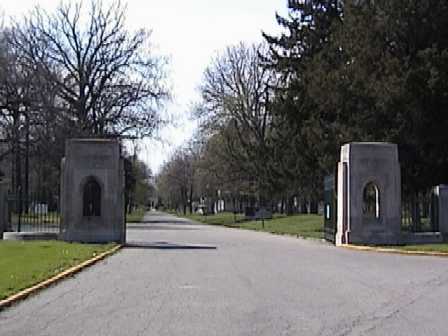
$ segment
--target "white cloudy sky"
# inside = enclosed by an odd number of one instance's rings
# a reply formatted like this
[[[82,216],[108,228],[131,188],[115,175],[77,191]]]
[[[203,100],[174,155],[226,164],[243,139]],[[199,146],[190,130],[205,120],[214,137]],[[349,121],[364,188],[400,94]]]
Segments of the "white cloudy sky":
[[[164,161],[168,159],[174,149],[190,138],[194,131],[196,125],[190,119],[188,113],[190,105],[198,99],[197,89],[203,72],[212,57],[227,46],[242,41],[249,42],[258,42],[262,40],[261,30],[271,33],[278,33],[279,29],[275,19],[275,12],[285,15],[287,0],[165,0],[130,0],[122,2],[127,3],[128,10],[127,22],[130,29],[147,28],[153,30],[152,41],[158,53],[168,56],[170,60],[169,70],[171,86],[173,90],[173,101],[166,107],[169,114],[175,116],[176,124],[161,130],[160,135],[162,142],[147,140],[139,143],[141,159],[147,162],[153,171],[157,172]],[[56,8],[60,0],[0,0],[0,11],[9,16],[19,16],[26,13],[36,5],[49,10]],[[88,0],[83,1],[88,4]]]

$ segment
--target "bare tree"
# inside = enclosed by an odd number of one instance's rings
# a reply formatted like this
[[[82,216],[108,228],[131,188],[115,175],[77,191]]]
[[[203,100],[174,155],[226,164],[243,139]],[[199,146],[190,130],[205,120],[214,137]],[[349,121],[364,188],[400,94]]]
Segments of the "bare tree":
[[[43,79],[55,84],[55,101],[59,109],[58,113],[64,116],[67,122],[76,126],[80,134],[100,136],[141,137],[151,135],[161,122],[160,106],[169,96],[165,83],[164,59],[153,54],[149,43],[150,32],[143,30],[131,33],[125,27],[126,9],[118,0],[106,8],[102,2],[91,0],[89,8],[82,7],[82,2],[70,2],[62,3],[53,14],[37,8],[21,22],[15,23],[11,43],[23,53],[26,66],[41,74]]]
[[[0,31],[0,123],[1,141],[4,145],[0,154],[0,160],[10,157],[12,167],[11,172],[12,186],[15,191],[22,190],[22,174],[23,170],[21,157],[21,153],[29,149],[26,140],[29,134],[29,125],[31,100],[33,88],[32,78],[32,73],[22,66],[20,52],[8,43],[8,38],[11,34],[11,30],[4,28]],[[25,189],[28,189],[28,180],[25,181]],[[27,161],[25,169],[29,169]]]
[[[187,211],[187,207],[191,214],[193,211],[193,201],[195,197],[196,179],[198,157],[192,148],[186,147],[177,150],[169,161],[163,166],[161,172],[157,175],[159,195],[167,202],[169,206],[176,209],[180,207],[185,214]]]
[[[272,94],[272,87],[275,81],[275,74],[269,69],[264,66],[261,55],[264,51],[264,47],[260,45],[247,46],[242,43],[236,46],[227,48],[224,53],[218,56],[205,71],[203,83],[201,88],[203,103],[197,111],[197,115],[202,122],[203,127],[214,133],[219,132],[225,141],[223,148],[228,155],[229,161],[235,163],[234,168],[242,170],[246,175],[248,180],[252,180],[257,186],[261,199],[270,187],[270,177],[272,173],[270,139],[272,128],[271,111],[269,105]]]

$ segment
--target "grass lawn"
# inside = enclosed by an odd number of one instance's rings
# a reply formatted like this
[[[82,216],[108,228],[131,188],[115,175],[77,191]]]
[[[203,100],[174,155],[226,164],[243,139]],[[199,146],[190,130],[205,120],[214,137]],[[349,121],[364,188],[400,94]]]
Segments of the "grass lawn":
[[[98,245],[88,244],[79,244],[56,241],[32,241],[28,242],[10,241],[0,241],[0,300],[49,278],[65,270],[112,248],[115,244]]]
[[[144,214],[148,211],[143,208],[139,208],[128,214],[126,214],[126,222],[140,222],[143,220]]]
[[[307,214],[287,216],[264,221],[264,229],[261,221],[255,221],[243,222],[240,227],[242,228],[260,231],[264,231],[279,234],[286,234],[295,235],[307,238],[314,238],[321,239],[324,237],[323,230],[323,216]]]
[[[296,235],[307,238],[323,238],[323,216],[317,215],[295,215],[291,216],[279,215],[276,214],[272,220],[264,220],[264,228],[261,221],[244,221],[244,215],[240,214],[236,215],[236,223],[235,221],[233,213],[220,213],[215,215],[205,216],[197,214],[182,216],[199,222],[208,224],[219,225],[252,230],[269,232],[277,234],[287,234]]]
[[[198,214],[190,214],[184,215],[178,214],[176,215],[191,219],[198,222],[215,225],[221,225],[238,227],[240,221],[244,220],[244,215],[240,214],[235,214],[228,212],[220,213],[214,215],[210,215],[206,216]]]
[[[173,214],[182,217],[191,219],[198,222],[215,225],[221,225],[238,228],[269,232],[277,234],[287,234],[296,235],[307,238],[323,238],[323,217],[318,215],[295,215],[291,216],[279,215],[275,215],[272,220],[266,220],[263,229],[261,221],[245,221],[243,215],[237,214],[235,223],[234,213],[220,213],[215,215],[205,216],[197,214],[190,214],[184,215],[170,211]],[[382,246],[383,248],[396,249],[407,251],[443,252],[448,254],[448,243],[443,243],[439,244],[406,245],[388,246]]]

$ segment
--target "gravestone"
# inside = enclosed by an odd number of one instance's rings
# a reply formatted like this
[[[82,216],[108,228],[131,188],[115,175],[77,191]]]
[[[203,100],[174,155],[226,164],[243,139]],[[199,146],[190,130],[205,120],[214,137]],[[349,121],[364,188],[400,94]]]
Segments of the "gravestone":
[[[44,203],[34,203],[30,205],[29,210],[30,213],[35,214],[45,215],[48,214],[48,204]]]
[[[92,243],[117,242],[121,243],[125,242],[124,195],[124,170],[123,161],[120,155],[120,146],[118,140],[102,139],[71,139],[66,142],[66,154],[62,161],[61,186],[61,239],[68,241],[87,242]]]
[[[338,165],[337,194],[337,221],[336,244],[396,244],[400,242],[401,206],[401,178],[398,157],[398,150],[396,144],[382,143],[352,143],[342,146],[340,161]]]
[[[265,208],[261,208],[255,212],[254,219],[256,220],[271,219],[273,218],[272,213],[272,211],[270,211]]]

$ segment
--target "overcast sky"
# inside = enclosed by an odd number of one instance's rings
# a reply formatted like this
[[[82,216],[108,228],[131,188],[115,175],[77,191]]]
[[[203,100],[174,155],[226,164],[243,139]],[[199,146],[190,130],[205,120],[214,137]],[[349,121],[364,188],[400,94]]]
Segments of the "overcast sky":
[[[122,3],[127,3],[127,23],[130,29],[147,28],[152,30],[152,42],[157,49],[157,53],[167,56],[170,60],[169,71],[169,79],[173,92],[173,101],[166,107],[168,113],[174,117],[176,124],[163,129],[159,134],[164,143],[148,140],[139,143],[140,151],[140,158],[147,162],[153,171],[157,172],[161,166],[169,157],[175,149],[191,137],[196,126],[190,119],[188,114],[189,108],[193,102],[198,100],[197,88],[205,68],[216,53],[228,46],[244,41],[249,43],[262,41],[261,31],[276,33],[280,31],[275,19],[275,12],[285,15],[287,0],[229,0],[223,1],[205,0],[129,0]],[[0,11],[9,16],[21,16],[37,5],[51,11],[58,6],[59,0],[0,0]],[[89,0],[83,0],[87,4]]]

